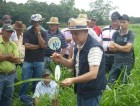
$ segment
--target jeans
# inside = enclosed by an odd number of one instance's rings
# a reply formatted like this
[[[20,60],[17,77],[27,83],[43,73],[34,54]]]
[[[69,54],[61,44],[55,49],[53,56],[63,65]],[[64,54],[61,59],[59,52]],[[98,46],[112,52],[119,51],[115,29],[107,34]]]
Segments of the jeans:
[[[111,71],[112,66],[114,62],[114,55],[110,55],[110,56],[106,54],[105,57],[105,69],[106,73]]]
[[[44,73],[44,62],[24,62],[22,68],[22,80],[26,80],[32,78],[41,78],[43,73]],[[27,95],[26,94],[28,90],[28,87],[29,83],[28,82],[26,83],[21,84],[19,94],[19,96],[23,95]],[[33,92],[34,92],[36,85],[38,81],[34,81],[32,84],[32,86]]]
[[[12,106],[12,99],[14,91],[14,83],[16,76],[16,71],[15,73],[8,75],[4,75],[0,74],[0,106]]]
[[[77,96],[77,106],[99,106],[99,102],[101,98],[101,95],[98,95],[98,96],[86,99],[79,96]]]
[[[114,63],[110,72],[109,78],[108,81],[109,84],[114,84],[115,82],[119,77],[120,75],[120,82],[125,83],[127,83],[129,78],[130,73],[133,67],[133,64],[129,63],[124,63],[126,64],[122,63]]]

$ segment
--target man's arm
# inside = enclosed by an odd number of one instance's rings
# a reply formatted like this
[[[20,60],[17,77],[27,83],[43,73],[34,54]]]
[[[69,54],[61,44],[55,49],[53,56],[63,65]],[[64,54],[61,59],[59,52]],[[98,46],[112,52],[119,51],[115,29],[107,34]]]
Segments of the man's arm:
[[[27,49],[34,50],[39,48],[40,46],[41,45],[36,45],[28,43],[23,44],[25,45],[25,49]]]

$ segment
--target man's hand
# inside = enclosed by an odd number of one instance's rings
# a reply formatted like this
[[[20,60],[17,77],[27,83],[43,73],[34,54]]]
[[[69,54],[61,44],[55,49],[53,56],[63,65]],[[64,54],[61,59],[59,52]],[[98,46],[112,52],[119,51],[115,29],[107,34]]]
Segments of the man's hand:
[[[73,84],[74,82],[73,83],[73,78],[67,78],[61,82],[61,84],[63,87],[67,87]]]

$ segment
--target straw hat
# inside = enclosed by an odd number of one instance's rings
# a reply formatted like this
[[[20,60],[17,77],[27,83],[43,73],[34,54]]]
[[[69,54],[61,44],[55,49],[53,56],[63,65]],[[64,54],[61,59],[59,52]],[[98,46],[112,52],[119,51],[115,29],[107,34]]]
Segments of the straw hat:
[[[49,22],[46,23],[48,24],[60,24],[58,18],[56,17],[51,17]]]
[[[25,30],[26,29],[26,25],[21,22],[23,21],[16,21],[15,24],[12,25],[14,29]]]
[[[83,18],[87,20],[88,20],[87,14],[80,14],[79,13],[78,18]]]
[[[74,19],[70,22],[69,27],[68,31],[69,30],[88,30],[90,28],[87,27],[87,23],[85,19],[83,18],[76,18],[78,19]]]

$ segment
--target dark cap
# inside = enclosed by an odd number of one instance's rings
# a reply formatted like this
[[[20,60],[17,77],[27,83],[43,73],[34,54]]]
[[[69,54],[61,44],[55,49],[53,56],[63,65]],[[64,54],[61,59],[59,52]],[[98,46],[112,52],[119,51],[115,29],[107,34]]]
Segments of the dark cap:
[[[111,16],[111,19],[119,19],[120,15],[118,12],[113,12]]]
[[[5,24],[5,26],[4,24],[2,28],[7,31],[13,31],[14,33],[14,30],[12,26],[7,24]]]
[[[120,16],[119,20],[127,20],[129,23],[130,19],[129,16],[125,14],[121,15],[123,16]]]
[[[2,17],[2,21],[5,22],[12,22],[11,17],[10,15],[5,15]]]
[[[52,72],[48,69],[45,69],[43,75],[46,75],[44,74],[50,75],[51,73]]]

